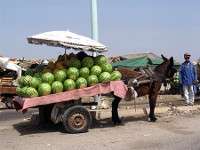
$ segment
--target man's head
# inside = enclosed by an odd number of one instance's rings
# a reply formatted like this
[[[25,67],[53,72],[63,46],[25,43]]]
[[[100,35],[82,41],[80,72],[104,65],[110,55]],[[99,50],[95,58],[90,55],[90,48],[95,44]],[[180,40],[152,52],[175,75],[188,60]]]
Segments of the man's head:
[[[191,55],[187,52],[184,54],[185,61],[188,61],[189,63],[190,57]]]

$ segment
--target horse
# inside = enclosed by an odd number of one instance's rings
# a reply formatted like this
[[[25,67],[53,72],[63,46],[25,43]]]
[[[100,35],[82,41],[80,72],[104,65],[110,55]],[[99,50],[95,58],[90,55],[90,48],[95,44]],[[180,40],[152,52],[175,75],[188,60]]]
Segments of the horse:
[[[128,69],[118,69],[122,74],[122,79],[125,79],[125,84],[127,84],[129,89],[127,93],[129,96],[136,93],[138,97],[148,95],[149,101],[150,111],[148,116],[148,120],[154,123],[157,119],[154,112],[155,110],[157,98],[158,95],[162,84],[163,83],[168,79],[172,78],[177,71],[174,66],[174,61],[173,57],[169,58],[169,59],[161,55],[163,62],[152,70],[152,75],[148,76],[150,77],[145,76],[142,72],[135,71],[131,71]],[[112,120],[114,124],[121,124],[121,120],[118,115],[118,106],[121,100],[122,99],[114,95],[114,99],[112,103]],[[140,81],[139,84],[135,81],[134,83],[135,79],[137,79]],[[136,87],[134,84],[136,83]],[[133,91],[134,88],[134,93]]]

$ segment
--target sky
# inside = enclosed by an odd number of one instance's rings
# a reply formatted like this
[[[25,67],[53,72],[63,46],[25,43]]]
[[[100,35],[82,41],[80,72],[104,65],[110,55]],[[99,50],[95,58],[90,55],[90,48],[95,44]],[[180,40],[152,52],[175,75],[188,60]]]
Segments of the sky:
[[[158,55],[163,54],[168,57],[172,56],[182,62],[184,52],[190,52],[192,56],[192,60],[197,60],[200,56],[200,8],[199,10],[200,0],[167,0],[163,1],[159,0],[98,0],[98,11],[99,33],[99,41],[108,47],[109,51],[105,55],[112,56],[123,55],[131,53],[152,52]],[[26,38],[29,36],[40,33],[49,31],[66,30],[79,34],[91,37],[90,10],[90,6],[91,0],[0,0],[0,55],[4,55],[10,57],[41,58],[51,58],[63,53],[63,49],[54,47],[42,46],[28,44]]]

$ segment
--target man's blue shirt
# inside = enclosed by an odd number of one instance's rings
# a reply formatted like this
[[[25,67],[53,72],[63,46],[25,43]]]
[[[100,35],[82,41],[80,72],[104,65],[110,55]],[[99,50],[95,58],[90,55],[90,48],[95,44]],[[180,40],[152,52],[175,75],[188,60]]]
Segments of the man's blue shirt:
[[[192,85],[193,83],[193,81],[197,80],[197,75],[195,66],[190,62],[185,62],[181,65],[180,70],[180,81],[182,85]]]

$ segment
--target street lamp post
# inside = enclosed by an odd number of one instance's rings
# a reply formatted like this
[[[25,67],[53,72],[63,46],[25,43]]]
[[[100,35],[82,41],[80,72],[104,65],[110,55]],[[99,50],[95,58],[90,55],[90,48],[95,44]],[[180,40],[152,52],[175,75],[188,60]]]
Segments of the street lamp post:
[[[98,21],[97,6],[97,0],[91,0],[91,27],[92,39],[96,40],[97,42],[98,40]]]
[[[98,40],[98,21],[97,6],[97,0],[91,0],[91,33],[92,39],[96,40],[97,42]],[[100,104],[100,97],[101,96],[97,95],[94,97],[94,101],[98,103],[98,108]],[[93,53],[94,58],[97,54],[96,52],[93,52]],[[98,118],[100,118],[100,114],[98,112],[97,117]],[[96,109],[96,106],[92,106],[92,109]]]

